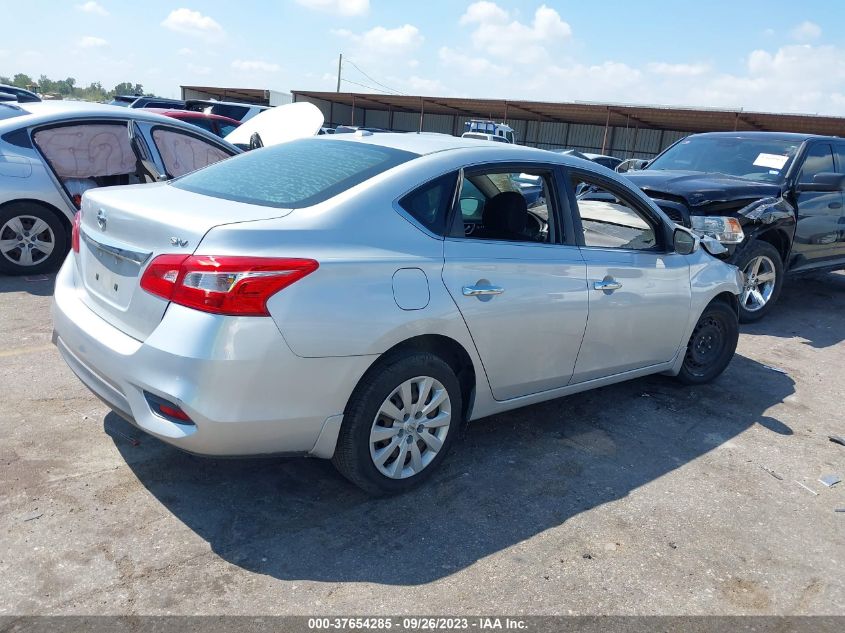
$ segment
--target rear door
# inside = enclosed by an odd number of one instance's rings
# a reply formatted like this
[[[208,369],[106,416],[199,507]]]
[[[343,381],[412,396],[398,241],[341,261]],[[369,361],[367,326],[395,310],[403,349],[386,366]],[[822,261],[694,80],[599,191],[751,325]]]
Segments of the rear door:
[[[613,181],[588,171],[574,170],[569,173],[570,199],[582,254],[585,260],[589,301],[589,319],[572,381],[581,382],[668,362],[676,356],[688,321],[691,297],[688,262],[684,256],[673,253],[664,240],[662,221],[650,208]]]
[[[842,251],[844,247],[842,218],[843,208],[843,192],[819,192],[801,191],[801,184],[811,184],[815,175],[822,173],[832,173],[836,171],[831,143],[821,142],[810,145],[805,155],[799,174],[795,197],[798,215],[796,230],[792,249],[793,269],[810,268],[817,266],[823,266],[845,255]]]
[[[504,400],[565,386],[570,381],[584,331],[587,316],[586,271],[582,255],[572,241],[571,224],[568,229],[559,211],[561,200],[553,166],[521,164],[474,169],[463,174],[460,197],[450,235],[445,238],[443,280],[467,324],[488,377],[494,398]],[[537,175],[543,191],[530,207],[513,179],[521,174]]]

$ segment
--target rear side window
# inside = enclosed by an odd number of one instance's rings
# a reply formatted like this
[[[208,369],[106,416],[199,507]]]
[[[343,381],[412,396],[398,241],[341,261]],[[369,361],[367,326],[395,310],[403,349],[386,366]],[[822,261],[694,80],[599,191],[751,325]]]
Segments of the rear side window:
[[[210,113],[223,116],[237,120],[242,120],[248,113],[250,109],[249,107],[239,106],[227,104],[213,104],[209,109]]]
[[[178,177],[222,160],[230,155],[218,147],[196,137],[168,128],[158,127],[153,130],[152,135],[168,174],[173,177]]]
[[[456,186],[457,174],[448,174],[426,184],[402,198],[399,203],[402,208],[424,226],[433,232],[440,235],[444,234],[445,230],[448,212],[452,203]]]
[[[313,138],[294,141],[245,153],[174,181],[173,186],[200,194],[256,205],[286,208],[303,208],[322,202],[381,173],[417,157],[415,153],[364,143]]]

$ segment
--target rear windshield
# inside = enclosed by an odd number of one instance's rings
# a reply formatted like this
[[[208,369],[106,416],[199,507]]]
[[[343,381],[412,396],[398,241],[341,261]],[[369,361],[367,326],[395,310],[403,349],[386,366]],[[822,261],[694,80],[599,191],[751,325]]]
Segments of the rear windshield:
[[[318,139],[304,139],[256,150],[222,161],[173,181],[173,186],[200,194],[246,203],[272,207],[301,208],[320,203],[385,171],[417,157],[417,154],[385,147],[356,142]]]

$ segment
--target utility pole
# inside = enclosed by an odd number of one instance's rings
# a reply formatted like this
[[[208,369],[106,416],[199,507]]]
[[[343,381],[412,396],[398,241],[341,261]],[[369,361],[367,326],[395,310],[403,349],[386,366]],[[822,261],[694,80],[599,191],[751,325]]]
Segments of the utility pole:
[[[342,62],[342,52],[339,56],[338,64],[337,79],[337,83],[336,92],[340,93],[341,84]]]

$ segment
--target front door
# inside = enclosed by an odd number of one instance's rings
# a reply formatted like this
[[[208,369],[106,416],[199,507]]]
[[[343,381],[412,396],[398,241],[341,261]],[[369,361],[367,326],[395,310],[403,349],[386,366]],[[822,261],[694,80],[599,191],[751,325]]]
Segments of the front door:
[[[586,262],[589,299],[589,319],[572,380],[576,383],[669,362],[678,354],[688,324],[691,296],[689,267],[685,257],[671,252],[670,245],[665,244],[660,218],[642,202],[631,197],[617,185],[596,175],[580,171],[572,173],[570,180],[576,222],[580,222],[582,253]]]
[[[845,233],[845,227],[842,223],[843,213],[843,192],[821,192],[801,191],[801,184],[812,184],[815,174],[835,172],[834,162],[831,145],[827,143],[816,143],[809,148],[800,171],[795,199],[797,210],[797,224],[792,250],[792,269],[796,270],[826,265],[839,258],[845,257],[843,237]]]
[[[504,400],[565,386],[570,380],[584,333],[587,315],[586,268],[577,245],[567,245],[555,203],[558,198],[554,183],[554,170],[514,166],[478,170],[464,174],[460,202],[462,223],[444,243],[445,262],[443,280],[466,322],[487,375],[494,398]],[[536,176],[541,189],[538,195],[535,186],[526,197],[522,192],[519,175]]]

